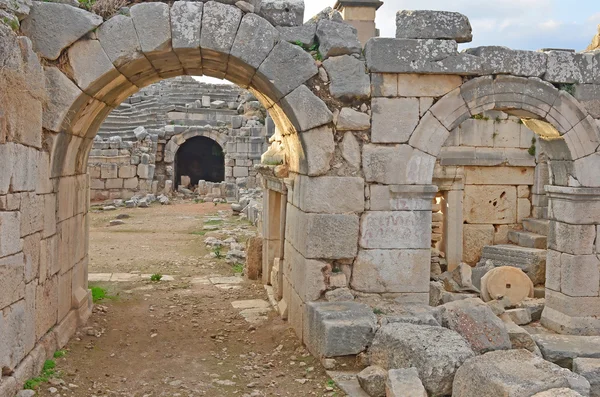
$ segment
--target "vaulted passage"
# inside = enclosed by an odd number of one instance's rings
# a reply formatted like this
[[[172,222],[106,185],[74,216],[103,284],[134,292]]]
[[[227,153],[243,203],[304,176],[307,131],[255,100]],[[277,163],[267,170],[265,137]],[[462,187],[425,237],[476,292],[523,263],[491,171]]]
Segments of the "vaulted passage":
[[[203,180],[209,182],[220,182],[224,181],[224,154],[222,149],[216,142],[209,138],[199,136],[187,140],[179,149],[176,155],[175,168],[176,166],[177,177],[176,181],[181,184],[182,175],[190,178],[190,182],[192,186],[198,185],[199,180]]]

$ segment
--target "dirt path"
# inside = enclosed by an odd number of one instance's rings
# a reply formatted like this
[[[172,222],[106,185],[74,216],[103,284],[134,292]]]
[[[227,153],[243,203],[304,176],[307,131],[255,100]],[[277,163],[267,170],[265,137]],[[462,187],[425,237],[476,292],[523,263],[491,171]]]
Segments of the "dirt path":
[[[231,215],[225,205],[185,203],[167,206],[154,206],[144,209],[127,209],[91,214],[90,273],[156,273],[174,275],[175,281],[106,282],[90,284],[103,288],[109,297],[99,302],[86,328],[81,329],[66,347],[66,355],[56,359],[56,368],[61,375],[47,383],[42,383],[37,391],[40,396],[133,396],[137,397],[174,396],[345,396],[329,380],[320,364],[300,344],[286,322],[282,321],[272,310],[265,314],[267,319],[257,325],[248,323],[230,302],[253,299],[268,300],[262,284],[245,281],[223,289],[206,281],[212,276],[233,276],[235,269],[223,259],[211,258],[211,251],[202,241],[211,235],[221,239],[233,237],[240,243],[254,232],[253,227]],[[120,214],[129,214],[121,226],[106,226]],[[219,229],[204,233],[205,226]],[[217,211],[224,211],[219,222]]]

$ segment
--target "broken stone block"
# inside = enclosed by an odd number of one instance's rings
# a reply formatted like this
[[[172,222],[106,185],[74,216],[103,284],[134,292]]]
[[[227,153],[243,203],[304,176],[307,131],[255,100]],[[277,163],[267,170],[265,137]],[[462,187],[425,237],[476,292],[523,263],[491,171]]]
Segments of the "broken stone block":
[[[353,301],[354,297],[348,288],[338,288],[333,290],[327,291],[325,294],[325,299],[329,302],[334,302]]]
[[[423,304],[401,304],[390,307],[386,307],[385,310],[386,315],[384,317],[381,321],[382,325],[398,322],[422,325],[441,326],[441,320],[439,315],[439,311],[437,311],[431,306]]]
[[[526,309],[529,313],[532,321],[540,321],[542,313],[545,306],[545,298],[537,298],[533,299],[527,298],[516,305],[517,308],[522,308]]]
[[[323,62],[323,66],[328,74],[331,81],[329,88],[331,95],[336,98],[353,100],[360,99],[364,99],[368,97],[370,92],[370,79],[368,73],[367,75],[364,61],[349,55],[330,57]]]
[[[374,397],[386,397],[386,389],[387,371],[379,366],[369,366],[357,374],[357,379],[362,389],[366,391],[369,396]]]
[[[511,348],[511,341],[503,323],[484,302],[477,298],[472,298],[459,301],[447,303],[437,308],[441,314],[442,326],[458,332],[470,345],[475,352],[481,354],[495,350],[505,350]]]
[[[590,386],[588,381],[583,377],[541,358],[524,349],[518,350],[496,351],[469,359],[460,367],[456,373],[452,390],[452,397],[532,396],[537,393],[556,388],[567,388],[572,389],[584,395],[589,395]]]
[[[339,131],[357,131],[368,130],[371,126],[370,117],[369,115],[355,110],[351,108],[342,108],[337,117],[335,121],[336,129]]]
[[[297,26],[302,25],[303,21],[305,7],[303,0],[261,0],[258,14],[275,26]]]
[[[600,359],[594,358],[574,358],[573,361],[573,372],[574,372],[586,378],[590,382],[591,388],[590,397],[600,397]]]
[[[514,309],[506,310],[506,314],[512,319],[512,321],[518,325],[524,325],[528,324],[532,322],[531,316],[528,310],[526,309],[520,308],[518,309]]]
[[[600,358],[600,336],[585,336],[567,335],[545,334],[534,334],[532,336],[541,351],[544,358],[549,361],[566,368],[571,368],[573,363],[573,358]]]
[[[508,333],[513,349],[525,349],[541,357],[543,356],[537,345],[530,334],[523,328],[511,321],[505,321],[504,324]]]
[[[555,388],[553,389],[547,390],[543,392],[537,393],[531,397],[584,397],[579,393],[571,389],[567,388]]]
[[[326,59],[332,56],[336,56],[354,54],[360,54],[362,47],[358,39],[356,28],[344,22],[338,22],[327,20],[322,20],[317,25],[316,34],[319,44],[319,53]]]
[[[425,10],[402,10],[397,12],[396,19],[396,38],[421,39],[437,39],[454,40],[459,43],[466,43],[472,41],[472,29],[469,21],[466,16],[456,12],[437,11]]]
[[[389,370],[386,385],[386,397],[427,397],[427,393],[419,377],[419,374],[417,369],[413,367],[409,368],[403,369],[393,369]]]
[[[318,357],[332,357],[358,354],[366,349],[373,339],[377,326],[377,318],[369,306],[356,302],[308,302],[306,306],[306,317],[304,321],[304,334],[305,342],[312,354]]]
[[[529,277],[535,285],[542,284],[546,281],[546,249],[541,249],[529,248],[512,245],[488,245],[483,247],[481,254],[481,259],[480,263],[485,263],[487,267],[487,262],[490,261],[492,265],[497,267],[504,266],[508,266],[517,267],[523,270]]]
[[[252,280],[256,280],[260,277],[262,269],[262,249],[263,241],[262,237],[257,236],[248,238],[246,244],[246,256],[245,275],[248,279]]]
[[[416,367],[424,386],[430,396],[437,397],[451,394],[454,377],[457,369],[468,359],[474,356],[474,352],[461,335],[454,331],[440,327],[402,323],[392,323],[384,326],[379,329],[368,352],[371,364],[380,366],[387,369]]]

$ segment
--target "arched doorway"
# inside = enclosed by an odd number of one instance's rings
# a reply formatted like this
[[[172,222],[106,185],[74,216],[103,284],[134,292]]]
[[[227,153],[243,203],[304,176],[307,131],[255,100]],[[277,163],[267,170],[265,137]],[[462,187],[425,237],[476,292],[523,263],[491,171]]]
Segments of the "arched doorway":
[[[201,180],[209,182],[223,182],[225,177],[224,152],[220,145],[212,139],[201,136],[197,136],[188,140],[180,146],[175,158],[176,184],[187,184],[182,182],[182,178],[189,177],[189,185],[194,186]]]

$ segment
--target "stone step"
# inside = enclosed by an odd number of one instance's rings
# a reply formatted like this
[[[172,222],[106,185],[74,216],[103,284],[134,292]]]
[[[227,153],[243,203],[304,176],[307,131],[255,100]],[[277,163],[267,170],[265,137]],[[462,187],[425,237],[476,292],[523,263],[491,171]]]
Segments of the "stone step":
[[[522,223],[525,230],[541,235],[548,236],[549,220],[545,219],[525,218]]]
[[[517,267],[523,270],[530,278],[535,285],[541,284],[545,284],[546,253],[546,249],[539,249],[507,244],[505,245],[484,246],[481,259],[479,264],[485,264],[489,259],[495,267],[504,266],[508,266]]]
[[[542,235],[537,234],[527,231],[512,230],[508,232],[508,240],[513,243],[523,247],[542,249],[547,249],[547,237]]]
[[[579,357],[588,358],[600,358],[600,336],[557,335],[555,334],[534,334],[532,336],[542,353],[544,359],[555,363],[563,367],[570,368],[572,365],[572,360]]]

